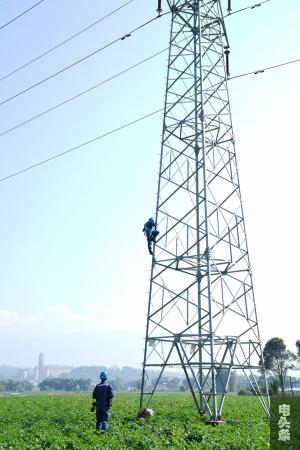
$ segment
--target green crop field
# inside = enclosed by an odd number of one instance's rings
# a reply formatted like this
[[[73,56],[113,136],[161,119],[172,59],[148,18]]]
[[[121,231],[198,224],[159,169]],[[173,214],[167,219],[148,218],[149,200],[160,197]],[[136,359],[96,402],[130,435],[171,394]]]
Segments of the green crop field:
[[[269,424],[257,399],[245,396],[228,396],[225,403],[224,414],[227,424],[215,427],[205,424],[205,418],[200,418],[194,408],[191,396],[185,393],[178,394],[157,394],[151,406],[155,412],[155,416],[146,420],[135,420],[138,408],[138,394],[118,394],[114,400],[111,411],[110,428],[107,433],[97,433],[94,429],[96,415],[90,412],[91,401],[89,396],[77,394],[71,395],[25,395],[0,397],[0,450],[42,450],[46,449],[57,450],[63,449],[90,450],[127,449],[148,450],[163,449],[194,450],[198,449],[229,450],[244,450],[251,449],[264,450],[269,448]]]

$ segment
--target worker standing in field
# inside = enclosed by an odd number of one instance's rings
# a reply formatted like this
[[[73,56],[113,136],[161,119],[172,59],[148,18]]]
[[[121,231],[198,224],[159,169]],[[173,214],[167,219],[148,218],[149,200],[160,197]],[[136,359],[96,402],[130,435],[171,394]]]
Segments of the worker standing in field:
[[[101,382],[96,385],[93,391],[92,397],[96,402],[96,429],[102,432],[106,431],[108,428],[108,422],[110,414],[109,410],[112,405],[112,400],[114,393],[112,387],[107,383],[108,375],[106,371],[101,371],[100,376]]]

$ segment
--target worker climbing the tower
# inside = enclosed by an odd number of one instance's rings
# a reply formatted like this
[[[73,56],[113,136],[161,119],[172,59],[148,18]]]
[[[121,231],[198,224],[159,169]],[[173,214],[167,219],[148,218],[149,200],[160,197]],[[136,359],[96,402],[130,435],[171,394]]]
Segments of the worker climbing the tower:
[[[147,239],[148,247],[148,248],[150,255],[153,255],[152,248],[152,242],[154,243],[157,241],[155,240],[159,233],[156,229],[157,224],[155,222],[153,218],[149,218],[147,222],[145,223],[142,231],[143,231]]]

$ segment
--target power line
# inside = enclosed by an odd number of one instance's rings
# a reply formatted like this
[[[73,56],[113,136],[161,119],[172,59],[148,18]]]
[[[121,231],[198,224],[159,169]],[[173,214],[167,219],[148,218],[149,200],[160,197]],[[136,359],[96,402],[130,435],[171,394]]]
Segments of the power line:
[[[7,26],[19,18],[24,15],[43,2],[45,0],[41,0],[35,4],[20,14],[14,18],[10,20],[10,21],[1,26],[0,25],[0,30]]]
[[[169,12],[160,16],[156,16],[148,21],[139,26],[120,37],[100,48],[80,59],[62,69],[55,73],[45,78],[25,89],[12,96],[1,102],[0,101],[0,106],[31,90],[32,89],[46,82],[69,69],[84,61],[114,44],[131,36],[135,32],[148,25],[164,15],[169,14]]]
[[[0,78],[0,82],[1,81],[5,79],[38,60],[70,41],[81,34],[88,30],[94,26],[112,15],[123,8],[131,3],[136,0],[129,0],[124,4],[109,13],[83,29],[53,47],[49,49],[40,55],[24,64],[11,72]]]
[[[35,168],[74,151],[85,146],[90,144],[107,136],[119,131],[132,125],[156,114],[162,111],[163,107],[146,115],[140,117],[128,123],[94,138],[84,142],[76,146],[62,152],[54,155],[44,160],[38,162],[32,165],[18,171],[10,174],[0,179],[0,183]],[[280,67],[300,61],[300,59],[295,60],[268,67],[260,70],[238,75],[234,77],[230,77],[229,79],[237,78],[253,74],[263,73],[264,71]]]
[[[249,6],[235,11],[229,12],[228,13],[228,14],[224,16],[224,18],[227,17],[232,16],[234,14],[250,9],[256,9],[254,8],[259,7],[263,4],[272,1],[270,0],[266,0]]]
[[[134,124],[141,121],[162,111],[164,109],[162,108],[146,115],[140,117],[130,122],[119,127],[94,138],[84,142],[76,146],[62,152],[54,155],[44,160],[38,162],[34,164],[4,177],[0,179],[0,183],[35,168],[39,166],[47,163],[55,159],[65,155],[78,149],[90,144],[107,136],[117,132]]]
[[[135,64],[108,78],[73,96],[54,106],[28,119],[27,120],[16,125],[11,128],[4,131],[0,133],[0,137],[11,132],[16,129],[44,115],[74,100],[87,93],[120,76],[133,69],[155,57],[164,52],[168,50],[168,48],[166,48],[140,61]]]
[[[300,59],[295,59],[297,60],[294,60],[282,63],[272,66],[267,67],[262,69],[259,69],[255,71],[249,72],[228,78],[229,80],[246,76],[253,74],[256,75],[262,73],[263,73],[268,70],[284,66],[300,61]]]
[[[50,112],[55,110],[64,105],[95,89],[112,80],[120,76],[138,66],[144,63],[158,55],[168,50],[168,48],[166,48],[146,58],[116,74],[102,81],[83,91],[44,111],[10,128],[0,133],[0,137],[13,131],[18,128],[23,126]],[[264,71],[290,64],[299,61],[299,59],[290,61],[266,68],[227,78],[229,80],[253,74],[263,73]]]

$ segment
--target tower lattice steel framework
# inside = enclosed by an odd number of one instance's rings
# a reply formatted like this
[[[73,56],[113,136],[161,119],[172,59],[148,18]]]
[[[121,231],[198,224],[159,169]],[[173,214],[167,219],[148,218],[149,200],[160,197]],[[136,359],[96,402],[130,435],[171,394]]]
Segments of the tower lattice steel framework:
[[[220,0],[187,1],[183,0],[169,2],[172,16],[158,189],[156,212],[156,221],[160,234],[154,249],[152,261],[141,391],[141,407],[149,405],[165,369],[172,368],[183,369],[197,409],[201,415],[206,412],[212,422],[220,419],[232,370],[239,369],[243,372],[265,411],[269,415],[266,377],[262,376],[264,391],[257,379],[257,372],[262,354],[244,221],[227,84],[226,57],[228,42]]]

